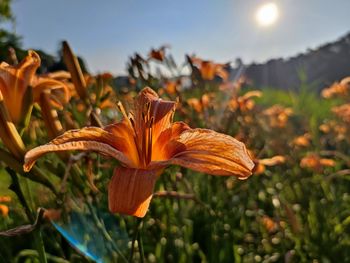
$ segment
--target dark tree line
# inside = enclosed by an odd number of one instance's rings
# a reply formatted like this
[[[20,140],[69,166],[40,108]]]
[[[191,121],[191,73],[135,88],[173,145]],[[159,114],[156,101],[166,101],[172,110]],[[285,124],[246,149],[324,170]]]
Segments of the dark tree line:
[[[306,81],[306,84],[312,85],[315,90],[319,91],[328,85],[345,77],[350,75],[350,33],[336,41],[323,45],[314,50],[308,50],[307,52],[288,59],[273,59],[263,64],[253,64],[246,66],[245,74],[253,83],[258,88],[270,87],[296,90],[300,86],[302,81]],[[301,75],[306,76],[306,80],[302,80]]]

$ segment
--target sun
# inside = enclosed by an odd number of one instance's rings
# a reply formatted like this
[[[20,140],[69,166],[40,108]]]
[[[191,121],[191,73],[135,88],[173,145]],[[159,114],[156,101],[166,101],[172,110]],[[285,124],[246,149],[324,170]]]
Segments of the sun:
[[[270,3],[263,4],[263,5],[259,7],[256,13],[255,17],[258,24],[265,27],[273,25],[277,20],[279,16],[279,11],[277,5],[274,3],[270,2]]]

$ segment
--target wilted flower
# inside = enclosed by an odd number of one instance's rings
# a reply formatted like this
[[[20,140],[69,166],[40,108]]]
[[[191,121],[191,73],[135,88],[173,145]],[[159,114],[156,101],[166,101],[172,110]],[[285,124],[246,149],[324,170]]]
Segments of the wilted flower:
[[[251,171],[254,165],[247,152],[244,144],[229,136],[205,129],[192,129],[184,123],[180,122],[171,123],[176,106],[175,102],[161,100],[155,92],[149,88],[145,88],[140,93],[135,102],[135,113],[127,115],[123,107],[119,104],[120,109],[125,117],[121,122],[104,127],[106,128],[89,127],[78,130],[69,131],[45,145],[37,147],[26,154],[24,167],[25,171],[30,170],[37,158],[49,152],[55,152],[71,150],[93,150],[118,159],[124,166],[116,168],[108,188],[110,211],[141,217],[145,215],[149,205],[156,180],[166,166],[174,164],[213,175],[234,176],[244,179],[251,175]]]

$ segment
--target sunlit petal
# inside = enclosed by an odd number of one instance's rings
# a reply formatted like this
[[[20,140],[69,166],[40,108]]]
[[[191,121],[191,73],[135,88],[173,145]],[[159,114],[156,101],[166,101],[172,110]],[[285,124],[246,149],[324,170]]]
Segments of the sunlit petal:
[[[29,171],[37,159],[43,155],[50,152],[56,152],[72,150],[92,151],[96,151],[119,160],[124,164],[132,167],[133,165],[132,161],[124,154],[126,147],[123,143],[123,139],[116,137],[111,133],[103,129],[95,127],[88,127],[78,130],[71,130],[58,137],[45,145],[37,147],[29,151],[25,156],[24,170]]]
[[[167,153],[173,157],[166,163],[179,165],[198,171],[214,175],[222,175],[226,176],[235,175],[241,179],[245,179],[251,175],[254,164],[249,155],[243,143],[240,142],[230,136],[218,133],[217,132],[205,129],[194,129],[183,132],[178,139],[170,141],[166,147]],[[159,165],[159,163],[154,163],[154,165]]]
[[[180,135],[182,133],[186,130],[190,129],[190,128],[186,123],[180,122],[176,122],[171,125],[171,127],[162,132],[154,144],[153,149],[152,157],[152,161],[159,161],[166,160],[172,157],[166,147],[168,142],[177,139]]]
[[[43,91],[48,89],[51,90],[60,90],[61,95],[60,96],[62,99],[62,103],[67,103],[69,100],[69,89],[67,85],[61,81],[50,78],[42,77],[35,77],[32,82],[33,92],[34,101],[37,102],[39,101],[40,95]]]

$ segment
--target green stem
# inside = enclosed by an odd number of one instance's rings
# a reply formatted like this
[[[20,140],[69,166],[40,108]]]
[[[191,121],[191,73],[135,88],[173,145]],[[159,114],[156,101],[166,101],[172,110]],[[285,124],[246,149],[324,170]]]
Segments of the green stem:
[[[138,238],[137,238],[139,250],[140,256],[140,262],[143,263],[144,261],[144,252],[142,240],[142,222],[139,228]]]
[[[57,196],[57,192],[54,185],[46,178],[44,172],[43,172],[37,167],[33,167],[33,168],[30,172],[26,173],[23,171],[23,167],[21,162],[20,162],[8,152],[2,149],[0,149],[0,160],[10,167],[11,169],[25,177],[29,178],[31,180],[39,183],[46,186],[47,187]]]
[[[35,241],[37,248],[39,259],[40,263],[47,263],[47,259],[45,251],[45,248],[41,232],[40,228],[38,228],[38,229],[34,231]]]
[[[129,260],[127,261],[132,262],[134,251],[136,240],[138,240],[138,238],[139,232],[142,226],[142,218],[137,218],[137,222],[134,229],[134,235],[133,237],[131,249],[129,259]],[[140,246],[140,244],[138,241],[138,245]]]
[[[10,187],[11,190],[16,193],[16,194],[18,198],[25,210],[27,216],[31,223],[34,224],[35,222],[35,218],[31,209],[27,202],[20,185],[16,172],[11,169],[7,167],[6,170],[8,172],[12,179],[12,183]],[[43,240],[41,234],[40,228],[36,230],[35,230],[33,234],[34,234],[34,238],[35,244],[37,248],[40,263],[47,263],[47,262]],[[27,184],[29,183],[26,180]]]
[[[112,247],[119,256],[124,262],[128,262],[125,257],[115,244],[114,245],[113,240],[112,238],[107,231],[104,224],[103,220],[101,220],[95,212],[95,210],[88,201],[87,204],[88,208],[97,227],[101,230],[103,235],[106,240],[111,243]]]

